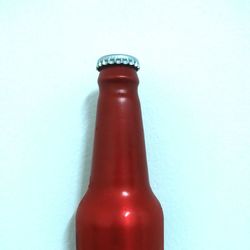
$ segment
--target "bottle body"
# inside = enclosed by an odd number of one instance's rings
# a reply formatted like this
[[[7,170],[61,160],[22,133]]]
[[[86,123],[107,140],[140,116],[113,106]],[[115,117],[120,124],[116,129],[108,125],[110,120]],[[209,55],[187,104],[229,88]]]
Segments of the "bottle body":
[[[160,204],[154,195],[149,185],[145,147],[140,105],[137,91],[138,83],[138,78],[135,70],[131,67],[121,65],[108,67],[101,70],[98,81],[100,92],[98,100],[95,135],[91,174],[89,187],[77,210],[76,223],[77,250],[163,250],[163,214]]]

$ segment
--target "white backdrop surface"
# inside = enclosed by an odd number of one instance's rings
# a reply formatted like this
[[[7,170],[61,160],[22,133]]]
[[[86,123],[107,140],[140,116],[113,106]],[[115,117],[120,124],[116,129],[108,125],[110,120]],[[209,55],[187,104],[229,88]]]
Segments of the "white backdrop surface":
[[[97,72],[95,68],[96,61],[100,56],[111,53],[127,53],[138,57],[141,63],[140,78],[140,92],[151,184],[154,191],[161,202],[165,213],[165,250],[250,250],[250,52],[250,3],[246,0],[175,1],[151,0],[126,1],[74,0],[11,0],[0,2],[0,250],[75,250],[74,213],[87,185],[92,148],[97,92]]]

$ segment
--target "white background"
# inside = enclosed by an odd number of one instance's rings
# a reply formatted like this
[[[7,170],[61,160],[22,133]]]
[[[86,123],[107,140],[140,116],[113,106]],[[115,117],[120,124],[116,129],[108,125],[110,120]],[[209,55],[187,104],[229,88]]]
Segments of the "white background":
[[[75,250],[74,213],[87,185],[92,148],[98,73],[95,69],[96,60],[102,55],[112,53],[127,53],[138,57],[141,63],[140,78],[140,91],[151,184],[164,209],[165,215],[165,250],[250,250],[250,58],[250,3],[246,0],[194,0],[156,1],[142,0],[135,1],[99,0],[22,0],[1,0],[0,6],[0,250]]]

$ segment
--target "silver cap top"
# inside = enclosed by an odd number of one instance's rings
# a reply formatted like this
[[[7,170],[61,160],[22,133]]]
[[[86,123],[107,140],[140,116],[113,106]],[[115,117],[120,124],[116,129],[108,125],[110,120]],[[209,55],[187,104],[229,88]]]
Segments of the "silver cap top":
[[[124,54],[109,54],[111,55],[106,55],[102,57],[97,61],[97,65],[96,67],[98,71],[100,71],[102,67],[110,65],[126,65],[134,68],[138,71],[140,67],[138,59],[132,56]]]

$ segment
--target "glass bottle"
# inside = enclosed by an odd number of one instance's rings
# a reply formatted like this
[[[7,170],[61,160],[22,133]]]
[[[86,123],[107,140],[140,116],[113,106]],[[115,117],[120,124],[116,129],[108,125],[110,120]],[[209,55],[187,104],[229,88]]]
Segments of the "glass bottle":
[[[77,211],[76,220],[76,232],[77,250],[163,250],[163,214],[161,206],[151,189],[149,182],[141,110],[137,91],[139,82],[137,74],[139,67],[139,63],[136,58],[128,55],[118,54],[103,56],[98,60],[97,67],[99,74],[98,82],[99,86],[99,95],[97,109],[92,165],[89,185],[86,193],[81,201]]]

